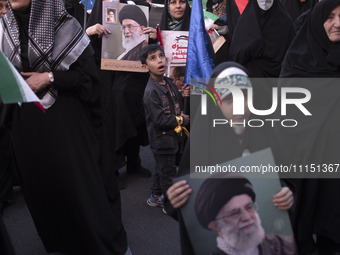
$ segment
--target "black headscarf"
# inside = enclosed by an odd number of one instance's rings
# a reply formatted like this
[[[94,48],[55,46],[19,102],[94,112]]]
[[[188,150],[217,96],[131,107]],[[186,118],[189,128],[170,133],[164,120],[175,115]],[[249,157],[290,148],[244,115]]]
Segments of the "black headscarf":
[[[65,0],[65,7],[68,13],[72,16],[77,19],[77,20],[81,25],[83,28],[84,24],[84,7],[80,1],[76,0]]]
[[[92,26],[98,23],[101,24],[102,24],[102,0],[98,0],[94,2],[93,8],[87,22],[86,27],[87,28]],[[93,35],[89,38],[91,39],[91,44],[95,51],[95,55],[94,56],[98,67],[100,66],[101,56],[101,52],[102,40],[100,37],[99,39],[97,35]]]
[[[312,113],[310,117],[302,116],[298,112],[290,111],[286,117],[296,119],[300,125],[294,128],[275,128],[275,134],[281,149],[281,163],[288,164],[309,166],[313,163],[318,164],[339,164],[338,148],[340,141],[338,133],[340,128],[340,94],[339,79],[340,75],[339,64],[339,43],[332,43],[329,39],[323,26],[332,10],[340,4],[340,0],[324,0],[315,5],[315,6],[294,40],[286,56],[281,73],[281,77],[289,77],[289,80],[281,80],[281,86],[290,87],[304,87],[310,91],[312,99],[304,106]],[[296,200],[296,211],[294,215],[294,227],[299,248],[305,252],[312,253],[315,248],[312,234],[321,235],[340,244],[340,221],[338,221],[340,208],[339,197],[334,195],[340,192],[339,179],[307,179],[295,180],[298,184],[298,196]],[[303,83],[301,77],[313,77]],[[319,176],[316,172],[314,177]],[[319,77],[324,79],[316,79]]]
[[[291,19],[282,5],[280,1],[275,0],[273,4],[269,10],[263,11],[258,5],[257,0],[250,0],[244,11],[238,20],[233,36],[230,49],[230,60],[240,63],[248,70],[251,77],[278,77],[281,69],[281,63],[292,40],[295,34],[295,28]]]
[[[160,27],[161,30],[171,30],[168,26],[168,20],[172,18],[171,17],[169,11],[169,1],[171,0],[165,0],[164,4],[164,8],[163,13],[161,18]],[[189,5],[188,1],[186,1],[186,8],[183,16],[181,20],[181,26],[179,30],[180,31],[189,31],[191,9]]]
[[[98,23],[102,24],[102,2],[104,1],[97,1],[99,0],[95,1],[90,15],[87,23],[87,27],[89,27]]]
[[[299,1],[301,0],[281,0],[284,6],[287,10],[293,21],[295,21],[301,14],[314,6],[318,1],[319,0],[307,0],[304,2]]]
[[[230,42],[231,42],[234,31],[238,20],[241,15],[238,7],[235,1],[236,0],[228,0],[226,4],[227,25],[228,27],[228,38]]]
[[[228,62],[224,62],[218,65],[213,71],[211,75],[211,78],[217,78],[220,73],[225,70],[231,67],[235,67],[240,69],[246,73],[249,77],[249,74],[245,67],[242,66],[242,65],[235,62],[230,61]]]
[[[296,18],[295,20],[293,19],[297,29],[298,30],[302,27],[305,22],[307,18],[310,14],[315,5],[320,1],[318,0],[313,0],[309,6],[308,4],[308,9],[304,11],[301,15]]]
[[[227,0],[225,4],[225,12],[226,20],[228,31],[226,35],[225,34],[226,41],[222,46],[216,53],[216,58],[215,65],[217,65],[223,62],[230,60],[230,58],[229,53],[233,35],[236,25],[241,14],[240,10],[237,4],[237,0]],[[213,4],[213,0],[210,0],[211,4]]]
[[[309,90],[311,94],[311,100],[304,105],[312,115],[312,117],[307,117],[303,115],[297,110],[288,112],[287,118],[295,118],[300,124],[296,127],[291,129],[279,128],[275,130],[282,151],[283,163],[307,163],[311,161],[320,162],[324,160],[325,152],[328,148],[329,139],[321,136],[329,136],[328,130],[335,124],[336,117],[340,109],[337,108],[340,103],[340,90],[339,84],[340,71],[336,62],[340,63],[338,54],[340,46],[339,43],[332,43],[329,39],[323,26],[324,23],[334,8],[340,4],[340,0],[324,0],[317,4],[294,40],[290,48],[284,61],[281,76],[288,79],[280,79],[280,86],[285,87],[303,87]],[[307,78],[311,77],[312,79],[297,80],[303,77]],[[319,77],[329,79],[315,79]]]
[[[323,0],[315,6],[312,12],[292,43],[285,58],[281,72],[281,77],[340,77],[340,72],[339,68],[340,62],[340,42],[332,43],[329,39],[326,33],[323,25],[331,12],[336,6],[340,4],[340,0]]]

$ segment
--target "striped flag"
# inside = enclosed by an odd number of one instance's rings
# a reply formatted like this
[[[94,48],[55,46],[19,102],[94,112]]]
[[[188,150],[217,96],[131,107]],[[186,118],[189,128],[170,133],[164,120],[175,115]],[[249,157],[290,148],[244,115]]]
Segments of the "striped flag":
[[[208,30],[213,25],[215,21],[219,19],[219,16],[216,15],[212,13],[207,11],[203,11],[204,15],[205,28]]]
[[[38,98],[15,68],[6,58],[0,50],[0,96],[4,104],[22,102],[36,102],[39,107],[42,108],[39,98]]]

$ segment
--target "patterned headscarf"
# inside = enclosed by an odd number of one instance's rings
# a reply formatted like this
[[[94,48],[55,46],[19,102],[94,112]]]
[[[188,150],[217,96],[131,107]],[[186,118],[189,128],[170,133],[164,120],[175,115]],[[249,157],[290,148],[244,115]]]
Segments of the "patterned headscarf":
[[[179,20],[176,19],[171,15],[170,10],[170,0],[168,0],[167,10],[168,12],[168,21],[167,19],[168,27],[169,29],[175,31],[179,31],[181,27],[183,19],[183,17]]]
[[[63,2],[60,0],[47,0],[43,1],[37,0],[31,0],[31,6],[28,30],[28,57],[31,69],[35,72],[64,71],[69,69],[70,65],[75,62],[89,44],[89,39],[78,22],[66,12]],[[19,26],[12,9],[11,5],[9,4],[11,11],[4,16],[0,22],[0,48],[16,68],[19,72],[23,70],[21,55],[21,51],[19,35]],[[57,92],[55,89],[50,88],[48,93],[42,98],[42,103],[45,108],[49,108],[54,103]]]
[[[186,2],[186,6],[183,17],[179,20],[177,20],[170,14],[169,3],[170,0],[165,0],[164,4],[164,8],[161,19],[160,24],[160,29],[163,30],[187,31],[189,31],[190,18],[191,14],[191,9],[189,4],[187,0]]]
[[[229,88],[225,88],[225,85],[229,85],[237,87],[240,89],[247,89],[252,87],[251,81],[248,76],[247,70],[244,67],[237,63],[229,61],[230,62],[224,62],[220,64],[216,67],[211,75],[211,79],[210,81],[211,85],[215,88],[221,99],[222,100],[230,94],[231,92]],[[218,100],[216,96],[214,97]]]

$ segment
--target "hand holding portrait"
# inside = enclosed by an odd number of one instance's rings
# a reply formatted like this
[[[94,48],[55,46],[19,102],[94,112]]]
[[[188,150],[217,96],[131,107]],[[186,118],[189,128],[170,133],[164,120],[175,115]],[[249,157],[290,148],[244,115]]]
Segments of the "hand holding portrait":
[[[279,209],[282,210],[289,210],[292,206],[294,202],[293,192],[287,187],[283,187],[281,190],[281,191],[274,195],[273,200],[274,205]]]
[[[107,38],[110,33],[111,35],[111,33],[107,28],[102,25],[98,23],[94,25],[90,27],[89,26],[86,30],[86,34],[89,36],[96,35],[98,35],[98,38],[102,38],[104,35]]]
[[[192,190],[185,180],[183,180],[178,182],[177,182],[170,187],[167,192],[167,196],[171,204],[174,208],[179,208],[183,206],[188,200],[192,191]]]
[[[156,38],[157,40],[157,30],[155,28],[151,27],[143,27],[143,34],[147,34],[150,36],[148,37],[155,40]]]

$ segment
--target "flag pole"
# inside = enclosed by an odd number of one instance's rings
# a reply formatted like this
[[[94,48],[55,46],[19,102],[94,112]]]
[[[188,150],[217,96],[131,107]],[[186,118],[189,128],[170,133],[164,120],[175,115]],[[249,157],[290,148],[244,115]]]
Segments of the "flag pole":
[[[86,0],[85,3],[85,7],[84,18],[84,22],[83,26],[84,30],[86,30],[86,26],[87,16],[87,12],[88,0]]]

